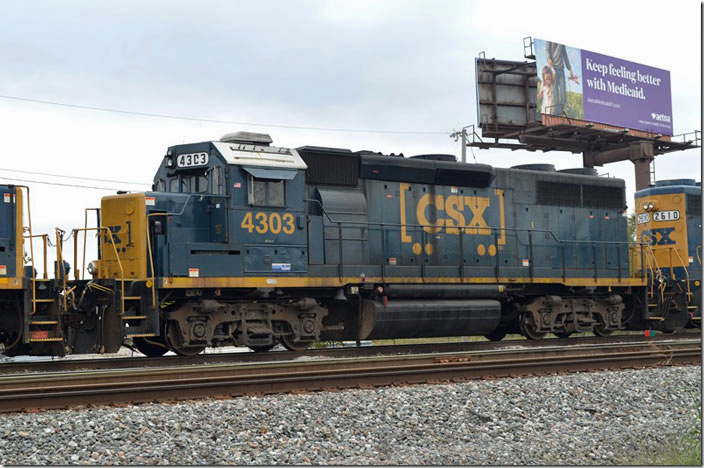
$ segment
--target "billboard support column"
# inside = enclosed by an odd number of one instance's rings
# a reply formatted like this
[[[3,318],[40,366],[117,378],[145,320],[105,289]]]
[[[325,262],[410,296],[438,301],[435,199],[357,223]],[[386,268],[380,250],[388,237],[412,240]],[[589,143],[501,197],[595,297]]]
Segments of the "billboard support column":
[[[650,167],[655,155],[655,149],[652,141],[637,141],[625,147],[607,151],[584,151],[583,158],[584,167],[602,166],[606,164],[626,160],[631,160],[635,165],[636,190],[640,190],[646,188],[650,185]]]

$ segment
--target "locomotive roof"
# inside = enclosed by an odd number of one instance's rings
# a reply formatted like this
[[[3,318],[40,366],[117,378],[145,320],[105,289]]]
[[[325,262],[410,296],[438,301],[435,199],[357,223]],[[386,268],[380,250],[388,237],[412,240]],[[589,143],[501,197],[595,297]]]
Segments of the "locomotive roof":
[[[212,144],[224,158],[228,164],[250,166],[270,167],[296,169],[307,169],[306,164],[295,149],[284,148],[269,146],[263,146],[241,143],[232,143],[217,141],[213,141]]]
[[[701,182],[697,182],[693,179],[671,179],[669,180],[665,180],[657,181],[654,186],[649,187],[645,189],[640,190],[635,193],[636,198],[644,197],[654,195],[659,195],[673,193],[681,193],[697,195],[702,193]]]

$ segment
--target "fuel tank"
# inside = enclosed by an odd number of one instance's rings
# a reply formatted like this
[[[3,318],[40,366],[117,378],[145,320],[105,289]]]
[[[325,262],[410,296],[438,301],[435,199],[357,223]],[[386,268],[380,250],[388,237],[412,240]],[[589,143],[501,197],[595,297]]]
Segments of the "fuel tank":
[[[366,339],[384,339],[484,335],[490,333],[498,326],[501,312],[501,305],[499,301],[488,299],[448,299],[444,300],[389,300],[385,302],[365,300],[363,306],[363,314],[369,320],[373,314],[373,327]]]

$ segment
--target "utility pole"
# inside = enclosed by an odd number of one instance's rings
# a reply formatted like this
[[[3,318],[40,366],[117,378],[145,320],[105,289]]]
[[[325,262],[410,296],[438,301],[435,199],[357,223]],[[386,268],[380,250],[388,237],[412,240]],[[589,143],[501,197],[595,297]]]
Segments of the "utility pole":
[[[461,146],[461,162],[466,164],[466,158],[467,136],[467,127],[463,127],[460,131],[456,131],[449,135],[450,137],[455,139],[455,141],[460,140]],[[474,126],[469,126],[472,127]]]

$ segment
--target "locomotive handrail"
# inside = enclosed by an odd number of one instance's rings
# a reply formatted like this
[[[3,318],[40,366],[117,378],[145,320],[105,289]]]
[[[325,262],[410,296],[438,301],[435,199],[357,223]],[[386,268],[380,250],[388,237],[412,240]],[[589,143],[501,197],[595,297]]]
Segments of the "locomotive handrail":
[[[87,221],[88,223],[88,211],[96,211],[99,217],[100,209],[98,208],[86,208],[84,212],[84,229],[88,228]],[[83,259],[82,263],[81,276],[85,270],[86,249],[87,237],[87,233],[84,233],[83,254]],[[98,223],[99,225],[99,218]],[[99,244],[99,238],[98,241]]]
[[[688,305],[691,300],[690,278],[689,275],[688,268],[685,264],[677,248],[670,246],[669,245],[670,257],[672,256],[672,251],[674,251],[681,264],[683,269],[685,273],[686,279],[687,293]],[[676,279],[674,274],[673,263],[671,260],[670,265],[670,273],[672,280]]]
[[[151,232],[149,226],[149,218],[153,216],[182,216],[191,198],[198,197],[202,198],[207,196],[213,198],[228,198],[226,195],[194,193],[189,193],[179,213],[165,212],[155,212],[147,215],[147,245],[151,274],[152,305],[153,305],[155,311],[157,310],[156,295],[156,287],[154,263],[151,245]]]
[[[93,228],[75,228],[72,230],[74,239],[74,265],[77,265],[77,245],[78,239],[77,232],[82,231],[87,235],[87,231],[92,231],[94,230],[99,232],[104,231],[108,233],[108,239],[110,240],[120,272],[120,276],[119,280],[121,284],[121,308],[120,315],[124,315],[125,307],[124,305],[125,289],[124,285],[125,281],[124,271],[117,248],[114,241],[113,234],[108,227],[100,226]],[[66,290],[66,275],[62,274],[64,290]],[[74,271],[74,277],[77,281],[79,279],[79,275],[77,271]],[[60,242],[57,240],[57,248],[60,253]],[[64,294],[64,307],[66,307],[66,298]],[[58,264],[62,265],[62,261]]]
[[[490,230],[496,239],[497,232],[505,231],[512,232],[528,232],[529,265],[528,263],[530,277],[534,278],[533,245],[533,233],[540,233],[548,235],[559,245],[561,256],[562,278],[566,278],[566,267],[564,251],[565,245],[587,245],[591,246],[593,262],[594,278],[598,277],[597,255],[596,250],[598,246],[614,245],[619,246],[624,244],[629,247],[633,244],[643,246],[644,242],[622,241],[605,241],[562,239],[558,238],[552,230],[487,226],[480,229]],[[317,204],[326,218],[337,227],[339,244],[338,249],[339,253],[338,272],[341,280],[343,276],[343,258],[344,250],[342,246],[342,224],[366,226],[381,226],[383,245],[385,240],[383,234],[386,230],[385,227],[429,228],[438,229],[434,224],[385,223],[365,221],[341,220],[334,219],[327,211],[320,201],[316,199],[304,199],[305,202],[312,202]],[[458,230],[460,237],[460,245],[463,245],[463,235],[470,230],[477,231],[478,227],[463,226],[454,228]],[[618,279],[621,280],[621,253],[617,248],[617,269]],[[464,276],[463,254],[460,258],[460,276]],[[500,265],[497,254],[496,277],[499,278]],[[385,263],[382,263],[382,278],[384,271]],[[345,239],[349,240],[363,240],[361,239]],[[425,265],[421,265],[422,270]]]
[[[24,236],[25,239],[40,238],[44,239],[43,240],[43,279],[48,279],[47,258],[47,254],[48,234],[39,234],[37,235],[30,235]],[[32,261],[32,269],[34,267]]]
[[[458,227],[452,226],[456,229],[465,230],[501,230],[521,232],[529,232],[549,234],[556,242],[567,243],[586,243],[609,244],[643,244],[642,242],[622,241],[604,241],[580,240],[558,239],[552,230],[524,228],[517,228],[490,226],[483,227],[467,226]],[[437,229],[438,225],[430,224],[390,223],[372,222],[366,221],[336,220],[331,217],[323,207],[323,212],[331,223],[336,223],[358,224],[367,226],[372,225],[402,227],[426,228],[425,227]],[[304,199],[304,201],[315,202],[320,204],[320,201],[313,199]],[[349,213],[352,214],[359,214],[357,213]]]
[[[34,263],[33,238],[41,236],[42,235],[34,236],[32,233],[31,211],[30,194],[30,187],[23,185],[16,185],[13,187],[19,187],[27,190],[27,199],[26,203],[27,207],[28,227],[29,236],[26,237],[30,239],[30,256],[32,272],[32,315],[36,314],[36,279]],[[47,236],[45,233],[44,236],[44,279],[48,278],[47,274],[46,251],[47,250],[46,245]],[[21,219],[19,223],[24,223]]]
[[[662,279],[662,271],[657,261],[653,247],[649,243],[644,243],[645,252],[649,253],[645,257],[648,263],[647,268],[652,272],[648,276],[650,279],[649,295],[654,296],[654,283],[656,274],[657,274],[659,283],[658,288],[660,295],[660,303],[664,303],[664,297],[665,283]]]

